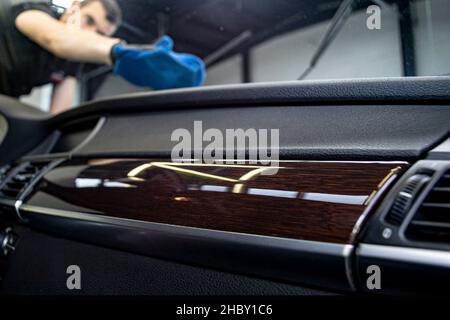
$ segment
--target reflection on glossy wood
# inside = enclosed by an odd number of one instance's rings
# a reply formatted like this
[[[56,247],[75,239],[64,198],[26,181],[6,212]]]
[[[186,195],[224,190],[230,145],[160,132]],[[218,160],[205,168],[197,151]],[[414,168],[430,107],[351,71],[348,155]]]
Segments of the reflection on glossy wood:
[[[276,175],[264,175],[268,170],[255,166],[176,164],[151,160],[95,159],[83,161],[70,161],[48,173],[32,197],[28,200],[28,204],[65,210],[88,212],[117,217],[161,223],[242,233],[341,243],[349,242],[352,229],[364,210],[371,194],[378,189],[387,176],[405,167],[405,163],[331,162],[282,162]]]

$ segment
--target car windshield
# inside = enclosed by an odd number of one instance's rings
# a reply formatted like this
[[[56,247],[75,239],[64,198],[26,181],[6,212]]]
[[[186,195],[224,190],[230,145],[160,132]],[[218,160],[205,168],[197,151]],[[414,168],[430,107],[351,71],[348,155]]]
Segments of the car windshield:
[[[394,77],[441,76],[450,74],[450,0],[375,0],[369,1],[347,0],[129,0],[117,0],[123,12],[123,23],[114,35],[130,44],[152,44],[165,34],[173,39],[175,51],[195,55],[202,59],[206,66],[206,79],[203,86],[262,82]],[[136,86],[116,75],[111,67],[85,63],[79,80],[75,104],[125,93],[152,91],[149,87]],[[21,97],[26,101],[45,109],[50,96],[48,86],[34,90],[31,96]],[[52,4],[62,12],[71,5],[72,0],[53,0]]]

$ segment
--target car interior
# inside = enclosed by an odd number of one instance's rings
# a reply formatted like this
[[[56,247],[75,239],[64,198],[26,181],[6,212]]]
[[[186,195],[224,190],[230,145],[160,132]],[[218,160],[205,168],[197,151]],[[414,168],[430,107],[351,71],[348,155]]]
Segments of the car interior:
[[[0,95],[0,295],[52,295],[248,296],[411,295],[445,293],[450,284],[450,75],[408,76],[367,77],[347,79],[314,79],[209,85],[196,88],[128,93],[87,99],[78,107],[53,116],[17,99]],[[262,174],[267,167],[259,163],[219,161],[212,163],[201,161],[173,162],[174,131],[181,128],[194,133],[195,123],[201,121],[204,133],[207,129],[279,129],[279,163],[275,175]],[[67,290],[68,265],[82,269],[82,290]],[[236,151],[223,142],[220,153],[234,155]],[[381,272],[381,287],[372,278],[375,271]],[[328,22],[333,16],[329,11],[323,18]],[[85,89],[93,90],[91,84],[85,84]],[[254,151],[247,147],[244,154]]]

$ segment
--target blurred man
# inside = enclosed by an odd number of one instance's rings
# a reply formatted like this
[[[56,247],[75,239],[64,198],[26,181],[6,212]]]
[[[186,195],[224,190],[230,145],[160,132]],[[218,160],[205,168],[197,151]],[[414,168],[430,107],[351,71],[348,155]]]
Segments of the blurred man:
[[[89,62],[107,64],[111,64],[111,48],[121,40],[109,37],[117,30],[121,22],[122,13],[115,0],[88,0],[81,2],[74,2],[71,8],[67,10],[61,15],[48,2],[36,1],[21,2],[8,0],[2,0],[0,18],[2,27],[0,43],[0,93],[15,97],[30,93],[33,87],[39,86],[49,83],[55,84],[51,108],[54,113],[67,109],[72,103],[76,87],[76,81],[74,77],[78,74],[80,65],[76,62]]]
[[[204,79],[204,66],[201,60],[194,56],[172,52],[173,44],[168,36],[153,49],[130,46],[120,39],[111,37],[116,31],[122,22],[122,11],[115,0],[93,0],[75,1],[71,7],[61,15],[49,1],[37,0],[26,1],[18,0],[0,0],[0,94],[16,97],[30,93],[33,87],[51,83],[55,84],[51,108],[52,113],[62,112],[71,106],[76,88],[75,76],[79,74],[80,62],[114,65],[114,72],[135,84],[159,89],[200,85]],[[163,71],[157,65],[166,65]]]

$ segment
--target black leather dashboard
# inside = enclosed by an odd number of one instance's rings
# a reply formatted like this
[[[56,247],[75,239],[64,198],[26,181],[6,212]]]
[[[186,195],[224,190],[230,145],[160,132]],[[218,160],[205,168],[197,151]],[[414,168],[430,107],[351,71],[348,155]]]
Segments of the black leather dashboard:
[[[217,87],[138,94],[97,101],[52,118],[6,98],[0,97],[0,111],[12,126],[18,128],[9,132],[1,148],[0,164],[45,162],[51,171],[65,160],[113,158],[169,158],[172,147],[171,134],[177,128],[192,129],[193,121],[203,121],[203,127],[224,130],[228,128],[280,128],[280,159],[285,160],[328,162],[351,161],[390,161],[404,165],[404,171],[421,159],[448,159],[448,151],[444,146],[450,132],[450,77],[431,77],[427,78],[297,82]],[[0,209],[0,227],[14,226],[20,238],[17,253],[12,255],[8,265],[3,289],[5,293],[36,294],[42,293],[53,294],[65,293],[60,282],[51,282],[52,275],[72,258],[80,261],[95,274],[101,273],[94,265],[106,265],[108,260],[117,266],[107,270],[104,277],[89,278],[86,294],[287,294],[301,295],[332,293],[362,289],[352,281],[362,280],[352,273],[358,261],[365,261],[363,256],[357,257],[358,241],[366,240],[361,233],[349,244],[332,247],[332,254],[321,252],[327,259],[334,254],[339,257],[335,275],[328,274],[322,279],[291,281],[275,276],[266,278],[246,272],[253,267],[247,264],[241,273],[235,266],[227,270],[212,270],[199,265],[145,256],[146,244],[141,244],[138,251],[120,244],[136,240],[134,225],[127,225],[125,229],[116,229],[110,220],[91,220],[88,233],[81,213],[65,213],[61,216],[52,211],[36,213],[25,207],[21,213],[21,203],[7,201]],[[318,256],[309,243],[307,249],[293,244],[285,254],[282,250],[277,253],[287,260],[292,253],[311,271]],[[165,231],[140,228],[140,237],[149,236],[148,240],[169,241],[162,246],[176,246],[193,236],[189,235],[182,241],[171,242],[162,235]],[[93,241],[89,233],[100,230],[97,238],[106,235],[113,238],[114,233],[121,230],[123,240],[117,235],[119,245]],[[208,241],[214,244],[221,242],[202,234],[197,249],[205,247],[212,251]],[[382,190],[367,214],[374,213],[389,190]],[[259,245],[245,243],[246,250],[256,249],[255,257],[265,250]],[[42,277],[30,269],[25,262],[28,258],[33,260]],[[140,284],[134,276],[121,269],[136,271],[144,281]],[[116,287],[106,285],[116,276],[121,279]],[[15,210],[23,215],[19,221],[10,218]],[[339,277],[339,285],[333,286],[329,278]],[[163,288],[156,274],[161,274],[167,287]],[[70,216],[78,222],[72,224],[64,219]],[[46,248],[39,259],[38,248]],[[55,214],[61,220],[47,220]],[[395,192],[386,199],[394,202]],[[274,248],[280,244],[266,240]],[[321,289],[315,289],[314,283],[320,284]],[[103,224],[108,225],[102,229],[95,229]],[[391,207],[389,202],[380,207]],[[377,244],[390,245],[379,240]],[[404,245],[399,239],[396,246]],[[25,272],[29,278],[21,278]],[[223,266],[227,264],[225,254]],[[398,178],[392,177],[392,184]],[[290,275],[296,273],[290,268]]]

